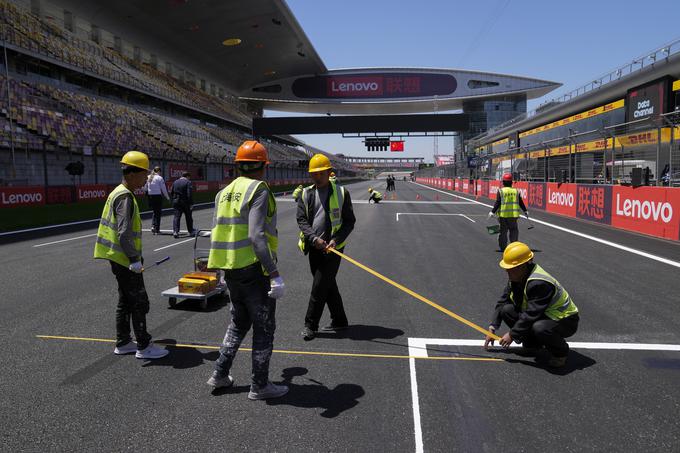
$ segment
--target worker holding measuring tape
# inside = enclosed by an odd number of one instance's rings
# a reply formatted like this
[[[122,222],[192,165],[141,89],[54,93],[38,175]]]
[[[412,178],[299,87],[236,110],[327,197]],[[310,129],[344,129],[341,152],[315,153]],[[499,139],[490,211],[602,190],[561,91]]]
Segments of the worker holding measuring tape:
[[[334,332],[348,328],[348,322],[336,280],[341,258],[336,254],[328,253],[328,249],[343,250],[348,236],[354,228],[355,218],[349,192],[329,178],[332,168],[330,160],[324,154],[316,154],[309,161],[309,174],[315,185],[304,188],[298,201],[297,214],[297,222],[301,231],[298,246],[302,252],[309,255],[310,270],[313,276],[312,288],[305,320],[305,325],[301,333],[304,340],[309,341],[315,337],[324,307],[327,303],[331,317],[331,323],[320,330],[324,332]]]
[[[166,356],[170,351],[151,344],[151,336],[146,329],[146,315],[149,310],[149,302],[142,275],[143,270],[142,257],[142,225],[139,209],[133,191],[146,185],[149,168],[149,160],[147,155],[138,151],[129,151],[121,159],[123,178],[121,183],[110,193],[104,206],[97,234],[93,258],[108,260],[117,281],[119,298],[116,314],[116,345],[113,353],[119,355],[135,353],[138,359],[156,359]],[[134,331],[136,343],[132,341],[130,323]]]
[[[505,250],[499,266],[507,271],[509,280],[501,297],[496,306],[493,318],[488,330],[494,334],[504,321],[511,329],[498,342],[504,347],[509,347],[513,342],[522,343],[523,347],[534,352],[544,347],[552,354],[547,365],[557,368],[565,367],[569,348],[565,338],[572,336],[577,331],[579,320],[579,312],[567,291],[560,283],[539,265],[533,262],[534,254],[526,244],[519,242],[512,242]],[[493,346],[494,339],[487,335],[484,347]]]

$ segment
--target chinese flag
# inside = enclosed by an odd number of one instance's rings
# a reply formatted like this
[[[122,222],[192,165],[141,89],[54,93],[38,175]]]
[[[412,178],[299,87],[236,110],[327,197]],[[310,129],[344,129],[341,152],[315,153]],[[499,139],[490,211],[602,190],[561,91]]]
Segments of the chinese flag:
[[[390,144],[390,151],[393,152],[403,152],[404,150],[404,141],[391,141]]]

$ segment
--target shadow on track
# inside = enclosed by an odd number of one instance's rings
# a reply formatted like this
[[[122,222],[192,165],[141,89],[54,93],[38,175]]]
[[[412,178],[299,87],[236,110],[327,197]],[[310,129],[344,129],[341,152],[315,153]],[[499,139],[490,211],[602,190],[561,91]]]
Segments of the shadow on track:
[[[380,326],[355,324],[356,325],[350,325],[348,329],[336,332],[337,333],[327,332],[318,332],[316,335],[317,338],[325,338],[348,339],[356,341],[372,341],[378,339],[392,339],[403,335],[404,331],[399,329],[389,328]]]
[[[537,353],[535,359],[532,361],[520,359],[508,358],[503,359],[509,363],[516,363],[544,370],[551,374],[562,376],[567,375],[577,370],[583,370],[592,366],[598,363],[593,359],[571,349],[568,358],[566,365],[562,368],[552,368],[548,366],[548,361],[550,356],[548,352],[543,350]],[[502,354],[510,354],[528,358],[531,354],[522,353],[521,351],[517,352],[506,350],[496,350],[495,352]]]
[[[309,372],[305,367],[291,367],[283,370],[281,384],[287,385],[290,389],[288,393],[282,397],[265,401],[270,406],[285,405],[309,409],[318,408],[323,410],[319,415],[325,418],[334,418],[359,404],[358,400],[366,393],[361,386],[354,384],[340,384],[331,389],[320,382],[309,378],[304,378],[308,383],[293,383],[294,378],[303,376]],[[217,396],[228,394],[245,393],[249,391],[250,385],[241,385],[223,389],[213,390],[212,395]]]
[[[202,365],[206,361],[215,362],[219,356],[219,351],[202,352],[199,349],[187,347],[173,347],[177,342],[173,339],[161,339],[154,342],[167,347],[171,352],[164,358],[147,361],[142,365],[143,367],[162,366],[171,367],[175,369],[187,369]]]

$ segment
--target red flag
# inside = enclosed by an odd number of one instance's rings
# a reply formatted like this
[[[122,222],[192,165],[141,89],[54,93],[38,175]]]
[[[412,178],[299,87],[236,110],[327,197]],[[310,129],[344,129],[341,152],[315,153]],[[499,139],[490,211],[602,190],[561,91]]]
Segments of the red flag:
[[[403,152],[404,150],[404,141],[391,141],[390,144],[390,151],[393,152]]]

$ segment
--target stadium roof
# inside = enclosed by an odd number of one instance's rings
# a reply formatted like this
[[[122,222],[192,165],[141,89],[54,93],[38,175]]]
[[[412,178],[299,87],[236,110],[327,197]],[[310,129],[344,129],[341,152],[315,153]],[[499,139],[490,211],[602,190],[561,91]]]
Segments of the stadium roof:
[[[180,63],[193,72],[218,81],[246,100],[265,109],[312,113],[381,114],[414,113],[462,109],[464,102],[512,97],[531,99],[540,97],[559,87],[559,83],[525,77],[474,71],[422,68],[372,68],[328,70],[290,10],[284,0],[259,0],[237,1],[211,0],[53,0],[102,29],[116,33],[128,40]]]

